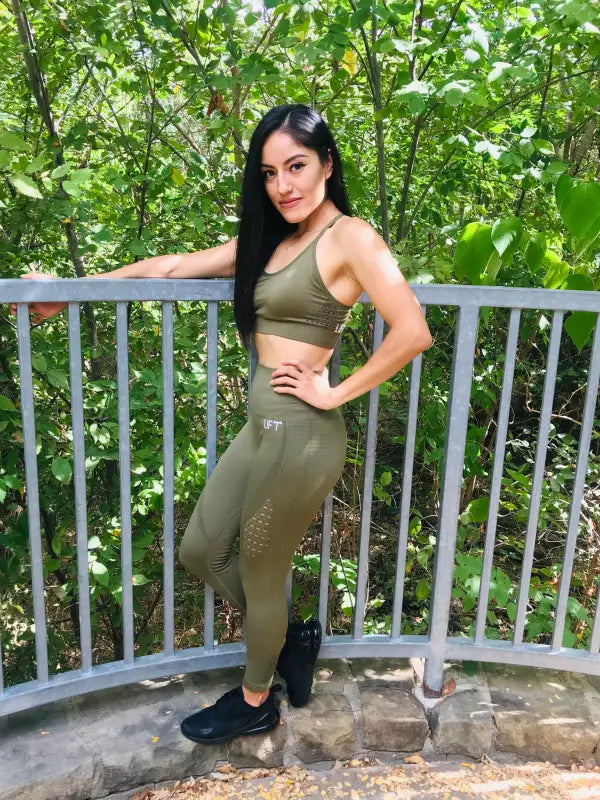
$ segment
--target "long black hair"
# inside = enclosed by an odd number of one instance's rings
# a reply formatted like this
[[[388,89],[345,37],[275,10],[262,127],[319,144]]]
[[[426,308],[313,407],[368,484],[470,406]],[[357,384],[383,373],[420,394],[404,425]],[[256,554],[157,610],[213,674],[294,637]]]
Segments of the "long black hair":
[[[297,223],[288,223],[273,204],[267,193],[260,168],[264,143],[268,136],[275,131],[285,132],[303,146],[316,151],[321,164],[325,164],[330,151],[333,162],[332,174],[327,180],[327,196],[342,213],[351,216],[351,211],[343,179],[342,165],[338,150],[328,126],[317,111],[303,104],[284,104],[272,108],[259,122],[251,138],[243,179],[238,215],[240,219],[237,242],[234,300],[234,315],[239,334],[245,348],[249,349],[255,324],[253,297],[256,282],[278,244],[288,235],[298,229]]]

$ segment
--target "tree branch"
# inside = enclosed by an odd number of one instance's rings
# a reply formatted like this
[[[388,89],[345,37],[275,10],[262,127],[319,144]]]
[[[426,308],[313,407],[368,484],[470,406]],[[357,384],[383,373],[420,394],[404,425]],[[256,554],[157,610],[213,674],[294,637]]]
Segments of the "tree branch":
[[[417,214],[430,189],[440,173],[447,165],[458,148],[456,144],[449,152],[438,167],[422,192],[414,208],[407,226],[406,236],[412,227]],[[473,123],[473,127],[479,126],[482,122],[491,117],[499,111],[508,106],[515,106],[532,95],[539,92],[543,87],[539,86],[522,94],[516,98],[504,101],[493,109],[483,115]],[[594,67],[569,75],[567,79],[572,79],[576,77],[598,71],[596,67]],[[548,81],[549,86],[565,80],[564,76]],[[469,126],[463,126],[457,133],[468,132]]]
[[[447,36],[454,22],[464,0],[458,0],[454,8],[446,27],[443,32],[438,43],[438,46],[442,44]],[[432,54],[426,64],[418,75],[418,79],[421,81],[429,69],[435,58],[435,54]]]

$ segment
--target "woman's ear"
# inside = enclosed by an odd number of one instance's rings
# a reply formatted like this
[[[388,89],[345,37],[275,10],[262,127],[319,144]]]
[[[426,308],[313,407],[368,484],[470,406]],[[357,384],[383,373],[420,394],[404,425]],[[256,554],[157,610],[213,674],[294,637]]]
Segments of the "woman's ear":
[[[332,176],[333,168],[333,160],[331,152],[331,148],[328,148],[328,159],[326,163],[326,170],[327,172],[326,177],[327,179]]]

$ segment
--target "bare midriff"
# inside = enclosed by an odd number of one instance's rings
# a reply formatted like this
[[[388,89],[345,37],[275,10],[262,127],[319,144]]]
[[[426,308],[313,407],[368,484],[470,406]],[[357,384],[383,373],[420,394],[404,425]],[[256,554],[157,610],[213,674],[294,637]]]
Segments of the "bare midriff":
[[[309,368],[316,372],[320,373],[328,363],[334,350],[302,342],[271,334],[260,333],[256,332],[254,338],[259,362],[265,366],[274,369],[280,366],[283,360],[301,360],[306,363]]]

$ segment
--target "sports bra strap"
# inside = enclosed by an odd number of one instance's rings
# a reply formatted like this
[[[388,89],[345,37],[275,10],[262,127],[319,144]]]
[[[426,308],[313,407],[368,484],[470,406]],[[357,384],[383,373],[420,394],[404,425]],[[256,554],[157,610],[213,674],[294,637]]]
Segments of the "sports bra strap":
[[[326,230],[331,227],[336,220],[340,217],[344,215],[343,212],[340,212],[327,223],[312,241],[311,244],[316,245],[316,243],[321,237]]]

